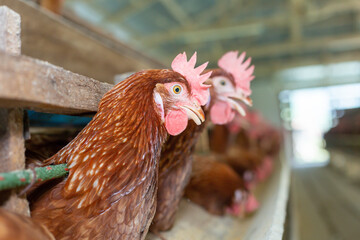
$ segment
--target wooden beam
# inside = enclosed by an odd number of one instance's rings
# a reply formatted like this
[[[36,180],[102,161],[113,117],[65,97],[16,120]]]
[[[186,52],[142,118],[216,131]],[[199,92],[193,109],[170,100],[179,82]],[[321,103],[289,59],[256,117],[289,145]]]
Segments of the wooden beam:
[[[167,9],[170,13],[178,22],[181,26],[187,26],[190,24],[192,24],[191,19],[190,20],[186,13],[178,3],[173,0],[160,0],[160,1]]]
[[[102,32],[108,31],[108,35],[115,35],[114,30],[105,30],[109,28],[113,29],[114,26],[116,26],[123,30],[128,35],[132,38],[139,37],[137,32],[129,26],[125,25],[121,25],[121,26],[117,23],[112,23],[102,24],[103,19],[107,18],[109,14],[108,9],[104,8],[102,1],[90,0],[92,1],[84,0],[80,1],[71,1],[62,9],[61,16],[75,23],[76,26],[80,25],[85,26],[89,29],[97,29],[96,34],[100,28]],[[83,13],[88,10],[92,11],[101,17],[101,20],[96,23],[92,23],[90,14],[89,16]],[[79,3],[88,9],[82,11],[82,13],[78,13],[79,7],[81,10],[82,6],[78,6]],[[116,39],[122,41],[128,44],[129,42],[128,37]],[[130,42],[133,47],[135,46]]]
[[[265,27],[272,26],[286,26],[288,19],[288,15],[278,15],[269,18],[263,19],[252,19],[242,23],[234,25],[230,25],[207,28],[203,28],[195,30],[183,29],[174,29],[164,32],[150,36],[142,40],[141,43],[149,47],[159,45],[166,41],[170,41],[181,40],[188,43],[197,42],[201,40],[205,42],[210,40],[213,41],[221,39],[228,39],[240,37],[258,35]],[[211,39],[206,39],[207,35],[211,37]],[[223,32],[226,35],[222,36]]]
[[[305,22],[308,23],[313,23],[319,21],[325,20],[337,14],[352,11],[356,11],[356,12],[360,11],[360,2],[357,0],[348,0],[344,1],[335,1],[327,4],[323,7],[319,8],[310,8],[306,13],[305,18]],[[309,3],[311,2],[310,0]]]
[[[0,5],[5,5],[11,8],[20,14],[22,19],[22,54],[46,61],[82,75],[91,77],[100,81],[111,83],[115,75],[124,72],[141,70],[145,68],[157,68],[162,65],[155,60],[136,50],[124,44],[110,40],[105,37],[82,28],[74,27],[74,24],[46,11],[42,10],[35,4],[18,0],[0,0]]]
[[[189,30],[201,27],[207,26],[209,22],[209,20],[213,18],[214,16],[218,16],[219,12],[219,6],[222,6],[222,1],[215,1],[212,6],[209,7],[199,12],[192,20],[192,22],[193,24],[182,28],[170,30],[173,31],[180,31]]]
[[[14,109],[0,109],[0,172],[4,172],[16,170],[20,170],[25,168],[25,157],[23,117],[23,110],[18,108]],[[21,51],[20,29],[20,17],[18,14],[3,5],[0,9],[0,50],[16,55],[19,55]],[[17,190],[9,190],[1,193],[0,200],[0,205],[5,208],[11,211],[26,215],[30,215],[28,203],[25,197],[17,196]]]
[[[71,24],[77,29],[82,31],[88,35],[88,36],[97,40],[117,53],[126,54],[136,57],[136,59],[141,59],[142,62],[139,62],[139,66],[136,65],[137,71],[144,69],[155,68],[166,68],[170,65],[162,59],[155,57],[147,52],[143,51],[143,46],[133,41],[131,46],[119,41],[119,38],[114,35],[116,34],[109,32],[98,26],[95,26],[82,19],[78,17],[73,13],[67,9],[64,9],[62,16],[67,20],[71,21]]]
[[[119,11],[112,15],[110,15],[104,19],[104,22],[109,22],[120,23],[125,19],[135,13],[139,12],[147,7],[148,7],[158,0],[145,0],[147,1],[139,0],[134,0],[129,2],[131,3],[126,7],[120,11]]]
[[[14,55],[20,55],[21,51],[20,28],[20,17],[19,15],[8,8],[4,6],[0,6],[0,50],[3,51],[10,53]]]
[[[165,36],[163,35],[155,37],[151,37],[148,39],[149,41],[144,40],[142,43],[148,46],[156,45],[162,42],[167,41],[173,41],[180,40],[186,44],[198,43],[212,41],[216,41],[224,39],[232,39],[242,37],[257,36],[261,34],[265,27],[263,23],[255,23],[257,24],[238,25],[228,26],[224,27],[212,28],[197,30],[193,30],[182,32],[169,32],[169,34]]]
[[[164,42],[170,41],[181,40],[187,43],[198,42],[201,40],[205,42],[208,41],[207,34],[216,35],[216,31],[224,29],[226,33],[225,37],[220,35],[212,39],[217,40],[241,37],[254,34],[255,30],[251,29],[253,26],[272,27],[279,27],[291,25],[291,34],[293,41],[298,41],[301,37],[301,24],[318,22],[335,14],[352,10],[356,11],[360,11],[360,3],[356,0],[349,0],[344,3],[330,3],[322,8],[312,8],[306,11],[305,10],[305,6],[303,0],[290,0],[293,1],[289,5],[287,13],[270,17],[249,19],[233,26],[226,25],[205,29],[199,29],[200,33],[196,37],[197,31],[193,30],[198,26],[201,26],[201,23],[197,24],[197,22],[205,21],[208,16],[219,12],[220,10],[216,6],[209,10],[212,13],[206,12],[200,17],[193,20],[194,23],[191,29],[185,27],[175,28],[165,32],[155,34],[144,39],[141,43],[149,47],[160,45]],[[246,31],[242,33],[233,32],[233,36],[228,30]],[[300,20],[300,14],[305,14]],[[207,33],[205,35],[199,35],[203,32]],[[292,16],[292,14],[297,14],[297,16]]]
[[[231,39],[243,37],[259,36],[263,32],[265,28],[263,24],[259,23],[245,26],[233,26],[201,30],[191,31],[183,33],[181,38],[183,38],[185,43],[195,43],[212,41],[216,41],[224,39]]]
[[[20,107],[54,113],[63,114],[79,114],[83,113],[96,112],[100,100],[105,93],[112,88],[113,85],[99,82],[93,79],[70,72],[54,65],[24,56],[14,56],[1,52],[0,53],[0,107]]]
[[[65,0],[40,0],[40,5],[44,8],[56,14],[61,14],[64,1]]]
[[[267,45],[259,47],[254,47],[246,49],[248,55],[254,57],[254,58],[259,57],[263,57],[267,56],[268,57],[282,55],[290,53],[298,52],[298,51],[302,52],[312,50],[324,50],[324,51],[328,50],[339,49],[342,47],[348,51],[349,46],[344,45],[341,43],[348,42],[352,42],[352,48],[360,48],[360,36],[359,32],[354,34],[349,34],[338,36],[324,37],[320,37],[300,42],[291,42],[291,41]]]
[[[321,37],[311,40],[300,42],[295,42],[289,41],[281,43],[271,44],[263,46],[254,47],[243,49],[238,45],[231,45],[227,47],[230,49],[238,49],[242,51],[246,50],[248,56],[251,56],[255,62],[259,58],[267,57],[273,59],[265,63],[260,63],[256,65],[256,69],[258,69],[260,64],[267,65],[271,65],[275,62],[277,62],[276,57],[282,56],[286,54],[295,54],[293,58],[295,62],[299,59],[304,59],[304,57],[297,57],[296,54],[297,53],[322,50],[324,53],[328,53],[331,50],[335,50],[339,52],[343,51],[356,50],[360,50],[360,33],[350,34],[334,37]],[[200,57],[199,61],[209,60],[214,58],[214,54],[210,52],[204,52],[198,57]],[[340,54],[334,55],[334,59],[337,56],[346,56],[345,59],[349,58],[355,60],[352,56],[355,54],[344,53]],[[305,58],[308,59],[312,62],[311,59],[318,59],[322,56],[313,56]],[[279,65],[288,65],[288,60],[280,61]],[[356,55],[359,61],[360,58],[356,53]],[[220,57],[222,53],[218,53],[220,54],[216,57]],[[264,67],[267,69],[269,67]],[[290,62],[292,61],[290,58]]]
[[[265,63],[255,63],[255,75],[258,77],[269,77],[276,72],[282,70],[297,67],[315,65],[324,64],[324,65],[328,64],[345,62],[354,61],[359,61],[360,57],[360,51],[356,52],[335,54],[329,53],[322,55],[303,57],[294,57],[290,59],[282,60],[270,60]]]
[[[357,13],[355,17],[356,31],[359,32],[360,32],[360,12],[358,13]]]
[[[116,37],[110,32],[100,27],[97,27],[85,21],[79,21],[73,20],[77,17],[74,14],[71,18],[68,14],[65,19],[70,19],[72,26],[80,30],[85,34],[92,38],[94,38],[117,53],[117,54],[127,56],[133,59],[138,62],[136,71],[141,70],[145,68],[162,68],[165,66],[163,62],[150,56],[143,51],[138,45],[131,43],[131,46],[128,42],[123,42]],[[135,6],[137,8],[145,7],[149,3],[155,2],[156,0],[143,1],[135,0],[130,0],[130,4]],[[135,32],[127,26],[122,26],[126,31],[130,31],[130,35],[134,36]],[[129,11],[124,10],[125,14]],[[138,37],[137,35],[134,37]]]
[[[304,4],[303,0],[290,0],[290,13],[291,11],[289,24],[290,30],[290,37],[292,42],[297,42],[301,41],[302,37],[302,34],[301,13],[305,12],[304,11]]]
[[[244,12],[244,4],[243,0],[228,0],[227,2],[221,1],[216,1],[216,5],[218,5],[215,9],[213,16],[216,16],[217,20],[211,24],[213,27],[217,27],[226,26],[233,24],[232,19],[236,16],[242,15],[240,11],[239,13],[239,9],[242,9]],[[207,22],[208,26],[209,22]],[[204,24],[201,25],[204,26]]]
[[[226,46],[230,49],[238,49],[241,51],[246,51],[248,56],[251,56],[256,67],[255,72],[256,76],[263,76],[267,77],[279,70],[299,66],[318,64],[334,63],[346,61],[360,61],[360,56],[359,52],[360,48],[360,33],[352,34],[335,37],[323,37],[298,43],[289,41],[287,42],[267,45],[259,47],[253,47],[245,49],[238,45],[234,45]],[[199,62],[207,61],[210,59],[217,59],[224,53],[225,49],[223,51],[203,52],[199,55]],[[304,57],[297,54],[306,51],[313,51],[323,50],[323,54],[312,55]],[[288,53],[292,54],[292,58],[287,58],[283,60],[278,60],[278,57]],[[257,62],[257,59],[267,57],[272,60],[265,62]],[[341,53],[333,54],[329,50],[339,52]],[[349,50],[354,50],[350,54]]]
[[[187,31],[197,29],[201,29],[210,25],[214,27],[219,27],[224,26],[224,22],[223,20],[228,17],[228,13],[227,11],[230,5],[228,1],[215,1],[211,7],[200,12],[192,19],[192,23],[187,26],[186,25],[182,31]],[[239,13],[238,10],[237,13]]]

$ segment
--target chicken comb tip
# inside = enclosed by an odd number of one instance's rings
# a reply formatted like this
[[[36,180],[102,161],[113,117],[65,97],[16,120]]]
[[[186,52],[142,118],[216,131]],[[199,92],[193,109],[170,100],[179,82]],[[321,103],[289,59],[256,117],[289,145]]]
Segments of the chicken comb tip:
[[[177,55],[172,62],[171,66],[174,71],[179,73],[184,76],[189,83],[191,87],[193,95],[196,95],[201,105],[205,105],[207,103],[209,96],[208,86],[203,84],[208,78],[208,74],[200,75],[206,67],[207,63],[203,64],[196,68],[195,68],[197,57],[197,52],[194,53],[191,58],[187,62],[186,52]]]
[[[238,58],[239,52],[237,51],[229,51],[220,58],[218,62],[219,67],[229,73],[233,76],[235,81],[236,87],[242,90],[244,94],[248,96],[251,94],[250,85],[250,81],[254,79],[253,73],[254,69],[254,65],[250,66],[251,62],[251,58],[250,57],[245,61],[246,56],[246,52],[242,52]]]

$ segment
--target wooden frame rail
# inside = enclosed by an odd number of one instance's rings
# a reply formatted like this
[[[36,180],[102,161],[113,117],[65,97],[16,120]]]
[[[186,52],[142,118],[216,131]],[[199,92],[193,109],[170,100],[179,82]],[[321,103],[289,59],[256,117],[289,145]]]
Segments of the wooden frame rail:
[[[6,5],[21,16],[21,32],[22,54],[38,59],[46,61],[76,73],[96,79],[102,82],[113,83],[114,76],[126,72],[135,72],[143,69],[164,68],[165,66],[155,59],[148,56],[126,44],[97,33],[54,14],[41,8],[37,5],[29,1],[19,0],[0,0],[0,5]]]
[[[19,107],[31,109],[43,112],[48,112],[62,114],[76,114],[92,112],[96,112],[99,101],[102,97],[113,85],[97,81],[91,78],[79,75],[48,63],[24,56],[19,56],[11,55],[0,51],[0,107]]]
[[[23,109],[32,109],[43,112],[48,112],[62,114],[77,114],[92,113],[96,112],[100,100],[105,93],[112,88],[113,85],[95,80],[69,71],[44,61],[21,55],[21,37],[20,39],[21,26],[20,15],[5,6],[0,6],[0,172],[5,172],[24,169],[25,165],[24,126]],[[0,197],[0,206],[25,215],[29,215],[29,211],[28,204],[24,196],[18,196],[18,191],[13,189],[2,193]]]
[[[25,168],[25,159],[24,132],[23,110],[19,108],[0,108],[0,172],[6,172],[16,170],[20,170]],[[0,50],[11,54],[18,55],[21,53],[20,27],[20,16],[16,13],[6,7],[0,7]],[[12,189],[4,192],[0,195],[0,205],[12,211],[26,215],[30,214],[27,199],[18,195],[16,189]],[[0,76],[3,75],[0,71]],[[0,62],[2,62],[1,57]]]

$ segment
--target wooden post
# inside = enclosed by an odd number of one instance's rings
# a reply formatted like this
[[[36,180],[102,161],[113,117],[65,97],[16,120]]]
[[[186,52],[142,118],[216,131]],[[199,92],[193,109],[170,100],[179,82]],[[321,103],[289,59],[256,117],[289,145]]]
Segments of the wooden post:
[[[20,169],[24,169],[25,165],[25,150],[23,133],[24,135],[23,124],[23,109],[6,109],[2,108],[0,111],[0,172],[10,171]],[[20,15],[5,6],[0,6],[0,51],[4,51],[11,54],[20,55],[21,51],[20,26]],[[0,196],[0,205],[5,208],[14,212],[20,213],[25,215],[29,215],[29,209],[27,199],[17,196],[17,190],[10,190],[12,191],[2,192]]]

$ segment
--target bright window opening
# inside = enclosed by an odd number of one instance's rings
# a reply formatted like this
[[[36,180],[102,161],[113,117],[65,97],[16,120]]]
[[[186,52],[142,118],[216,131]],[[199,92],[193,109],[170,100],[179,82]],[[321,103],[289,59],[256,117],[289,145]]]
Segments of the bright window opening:
[[[329,160],[329,154],[325,147],[325,143],[322,135],[337,124],[337,118],[341,116],[341,110],[356,108],[360,108],[360,84],[347,84],[345,85],[339,85],[335,86],[282,91],[279,98],[283,106],[281,116],[287,129],[291,131],[292,139],[292,158],[294,167],[304,167],[327,164]]]

